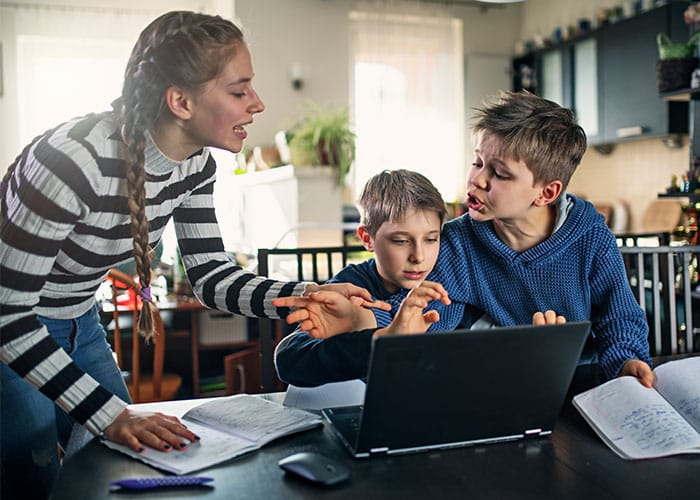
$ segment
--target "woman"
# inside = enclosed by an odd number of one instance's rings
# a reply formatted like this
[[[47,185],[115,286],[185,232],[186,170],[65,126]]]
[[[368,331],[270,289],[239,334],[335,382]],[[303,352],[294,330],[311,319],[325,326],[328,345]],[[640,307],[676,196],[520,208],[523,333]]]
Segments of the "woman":
[[[219,17],[189,12],[169,12],[156,19],[141,33],[126,67],[122,94],[110,111],[74,119],[45,133],[28,145],[7,171],[1,188],[0,251],[0,360],[2,479],[3,499],[22,491],[24,499],[45,496],[58,469],[57,440],[64,448],[74,420],[94,433],[138,451],[148,446],[165,451],[182,449],[198,438],[175,418],[155,413],[138,413],[126,408],[129,397],[101,326],[94,294],[109,269],[134,257],[144,300],[141,331],[151,334],[150,269],[152,248],[158,243],[168,219],[174,219],[179,248],[195,294],[207,306],[250,316],[279,317],[288,311],[271,306],[272,298],[303,294],[320,288],[316,284],[276,282],[247,273],[227,260],[216,221],[212,198],[216,165],[207,147],[212,146],[239,153],[254,115],[265,109],[252,84],[253,72],[250,55],[239,28]],[[368,292],[357,287],[343,286],[342,293],[370,300]]]

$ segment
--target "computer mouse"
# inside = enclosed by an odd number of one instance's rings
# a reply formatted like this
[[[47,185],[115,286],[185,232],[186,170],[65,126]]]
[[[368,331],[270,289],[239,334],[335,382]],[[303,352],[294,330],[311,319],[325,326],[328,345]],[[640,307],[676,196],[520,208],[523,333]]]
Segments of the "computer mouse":
[[[281,459],[277,464],[288,473],[312,482],[324,485],[333,485],[339,483],[348,479],[350,474],[348,468],[342,464],[319,453],[313,452],[299,452]]]

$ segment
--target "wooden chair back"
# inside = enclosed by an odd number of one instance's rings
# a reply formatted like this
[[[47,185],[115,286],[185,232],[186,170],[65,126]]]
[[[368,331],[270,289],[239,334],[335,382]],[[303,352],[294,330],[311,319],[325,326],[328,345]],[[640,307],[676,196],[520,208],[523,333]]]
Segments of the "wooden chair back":
[[[132,316],[131,349],[131,360],[126,380],[129,393],[134,403],[139,403],[171,400],[175,398],[182,384],[182,377],[177,374],[164,372],[165,350],[166,339],[164,326],[160,313],[156,310],[154,314],[154,323],[156,332],[149,345],[145,345],[144,339],[138,334],[138,321],[140,310],[139,286],[132,277],[117,269],[111,269],[107,276],[112,282],[113,325],[114,342],[114,350],[117,356],[118,365],[124,372],[125,366],[119,318],[126,304],[117,302],[121,291],[130,290],[127,308]],[[141,373],[141,348],[145,352],[152,351],[152,373]]]

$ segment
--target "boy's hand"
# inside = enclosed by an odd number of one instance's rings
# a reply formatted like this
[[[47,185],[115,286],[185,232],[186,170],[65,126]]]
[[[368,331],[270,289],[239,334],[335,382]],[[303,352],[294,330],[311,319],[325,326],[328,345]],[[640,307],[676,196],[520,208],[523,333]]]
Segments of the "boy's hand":
[[[416,286],[409,294],[415,290],[420,289],[420,294],[428,299],[428,301],[435,300],[439,300],[446,305],[452,304],[448,293],[440,283],[429,281],[423,281],[420,285]]]
[[[532,324],[536,325],[561,324],[566,323],[566,317],[559,315],[558,316],[554,310],[548,310],[543,313],[538,311],[533,314],[532,320]]]
[[[312,284],[306,286],[304,295],[307,296],[312,293],[323,291],[331,291],[339,293],[349,299],[360,299],[360,301],[353,300],[353,303],[365,307],[373,307],[388,311],[391,310],[390,304],[380,301],[375,301],[371,295],[366,289],[350,283],[330,283],[322,285]]]
[[[631,376],[635,377],[646,387],[651,388],[655,381],[655,376],[650,366],[641,360],[632,359],[627,361],[618,375],[619,376]]]
[[[449,299],[446,294],[442,294],[433,287],[434,283],[429,282],[425,282],[410,291],[402,303],[394,319],[387,327],[379,329],[374,333],[374,336],[393,334],[409,334],[424,333],[431,325],[439,320],[439,312],[432,310],[423,313],[429,302],[436,299],[440,299],[449,303]]]
[[[320,291],[301,297],[286,297],[273,299],[272,303],[277,307],[298,307],[285,318],[288,324],[300,323],[299,327],[315,338],[327,338],[339,334],[362,329],[360,318],[363,310],[374,317],[370,311],[360,305],[367,302],[360,298],[355,296],[348,298],[342,294],[335,291]]]

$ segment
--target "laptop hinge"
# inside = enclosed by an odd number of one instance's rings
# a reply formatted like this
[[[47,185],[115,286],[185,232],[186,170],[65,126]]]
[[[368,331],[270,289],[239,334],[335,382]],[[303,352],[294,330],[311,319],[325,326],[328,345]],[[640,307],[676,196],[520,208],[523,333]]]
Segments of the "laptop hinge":
[[[371,448],[369,451],[370,456],[387,455],[390,448],[386,447],[374,447],[376,448]]]
[[[526,438],[527,437],[530,437],[543,436],[551,434],[551,430],[543,430],[540,428],[536,428],[534,429],[525,430],[524,434]]]

